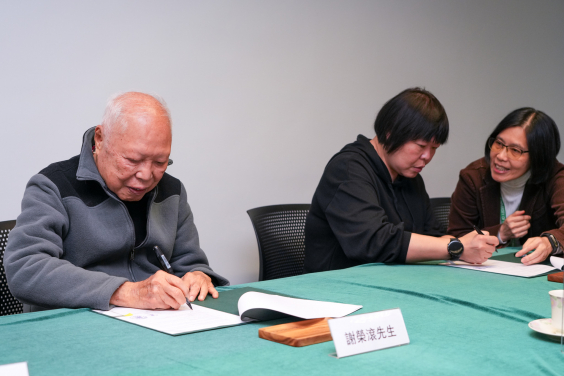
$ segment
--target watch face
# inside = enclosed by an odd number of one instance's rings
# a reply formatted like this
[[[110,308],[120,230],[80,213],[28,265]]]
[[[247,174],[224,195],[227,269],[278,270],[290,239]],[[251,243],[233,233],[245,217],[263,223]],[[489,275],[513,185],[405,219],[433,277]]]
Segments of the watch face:
[[[448,249],[449,253],[454,254],[456,255],[461,253],[463,251],[463,247],[462,243],[458,240],[457,239],[453,239],[448,245]]]

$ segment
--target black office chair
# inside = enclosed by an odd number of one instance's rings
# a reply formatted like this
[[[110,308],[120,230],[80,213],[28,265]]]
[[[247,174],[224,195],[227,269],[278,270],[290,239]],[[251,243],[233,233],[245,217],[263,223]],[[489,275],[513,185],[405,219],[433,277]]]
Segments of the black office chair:
[[[258,244],[260,264],[259,281],[268,280],[303,274],[305,247],[304,240],[305,220],[310,208],[310,204],[289,204],[287,205],[275,205],[256,208],[247,211],[254,228]]]
[[[8,288],[5,272],[3,264],[4,253],[6,246],[9,232],[14,228],[16,220],[8,221],[0,222],[0,316],[16,314],[23,312],[23,305],[15,298],[13,296]]]
[[[438,198],[431,198],[430,200],[432,209],[436,218],[440,224],[440,229],[443,234],[447,234],[449,212],[450,212],[451,201],[451,197],[440,197]]]

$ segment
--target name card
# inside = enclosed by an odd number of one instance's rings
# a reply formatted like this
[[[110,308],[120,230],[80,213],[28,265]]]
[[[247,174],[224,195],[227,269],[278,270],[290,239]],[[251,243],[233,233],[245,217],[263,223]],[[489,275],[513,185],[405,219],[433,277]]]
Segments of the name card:
[[[409,344],[409,338],[403,317],[399,308],[393,309],[328,320],[328,322],[338,358],[344,357],[377,350]]]
[[[11,363],[13,364],[0,365],[0,375],[5,376],[29,376],[27,362],[22,362],[18,363]]]

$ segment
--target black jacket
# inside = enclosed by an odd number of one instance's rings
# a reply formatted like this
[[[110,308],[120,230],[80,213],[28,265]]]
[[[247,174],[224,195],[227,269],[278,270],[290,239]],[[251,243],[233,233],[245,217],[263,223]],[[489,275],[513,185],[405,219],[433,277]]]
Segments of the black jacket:
[[[314,272],[340,269],[370,262],[405,263],[408,248],[412,232],[427,235],[440,236],[439,225],[431,211],[429,198],[426,192],[423,180],[420,175],[413,178],[398,177],[393,184],[387,168],[368,139],[360,134],[355,142],[347,145],[329,161],[313,197],[311,208],[306,220],[305,235],[305,272]]]

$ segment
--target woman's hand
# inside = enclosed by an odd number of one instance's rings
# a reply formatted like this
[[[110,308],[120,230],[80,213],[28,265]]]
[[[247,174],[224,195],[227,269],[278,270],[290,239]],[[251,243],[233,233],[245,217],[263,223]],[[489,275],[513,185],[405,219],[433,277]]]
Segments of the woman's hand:
[[[526,212],[524,210],[520,210],[515,212],[506,218],[502,225],[500,229],[500,237],[503,243],[504,243],[511,239],[516,238],[520,238],[526,235],[530,226],[531,216],[523,214]]]
[[[483,231],[483,236],[474,231],[458,239],[464,244],[464,250],[460,260],[470,263],[477,264],[481,264],[491,257],[496,248],[499,243],[499,241],[496,236],[490,236],[487,231]]]
[[[524,255],[533,250],[534,252],[522,258],[521,261],[523,264],[528,265],[539,263],[545,260],[551,253],[553,249],[551,244],[547,237],[534,237],[528,239],[523,246],[521,251],[517,252],[515,256],[520,257]]]

